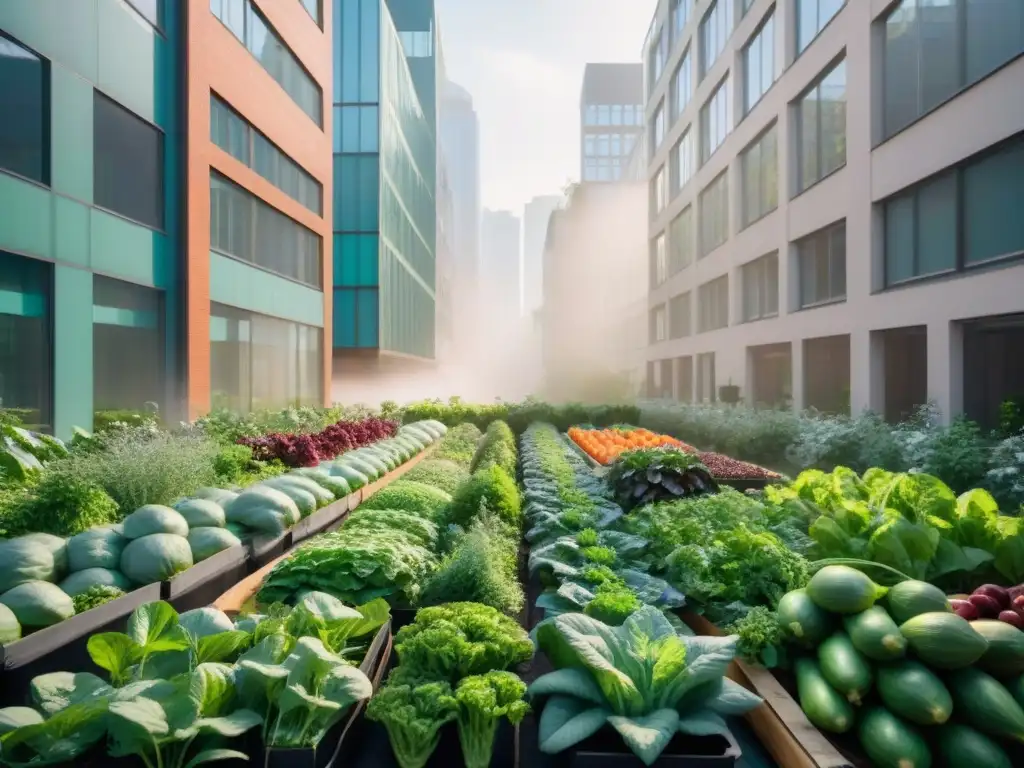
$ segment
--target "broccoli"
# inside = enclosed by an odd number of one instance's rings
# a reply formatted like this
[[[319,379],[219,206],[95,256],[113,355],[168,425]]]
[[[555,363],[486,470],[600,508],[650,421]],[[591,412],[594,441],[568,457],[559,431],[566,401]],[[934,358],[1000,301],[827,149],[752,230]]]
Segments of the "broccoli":
[[[400,768],[422,768],[430,758],[437,746],[442,726],[456,718],[457,704],[450,685],[445,682],[426,682],[418,684],[407,675],[398,675],[397,670],[390,677],[386,685],[370,700],[365,715],[371,720],[381,723],[387,731],[392,750]]]
[[[457,721],[458,733],[466,768],[489,768],[497,727],[501,718],[505,717],[513,724],[520,722],[530,709],[523,699],[527,686],[514,673],[503,671],[493,671],[482,675],[471,676],[463,679],[456,688],[455,695],[458,707]]]

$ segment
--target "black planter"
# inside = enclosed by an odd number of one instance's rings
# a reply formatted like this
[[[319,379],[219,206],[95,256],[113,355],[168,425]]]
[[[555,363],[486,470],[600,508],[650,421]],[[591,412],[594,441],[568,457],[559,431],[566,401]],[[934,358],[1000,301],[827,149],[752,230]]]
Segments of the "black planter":
[[[249,572],[249,552],[243,544],[221,551],[168,580],[161,583],[161,598],[168,601],[180,612],[210,605],[222,593],[246,577]]]
[[[724,768],[735,766],[741,755],[741,750],[732,735],[694,736],[677,734],[650,768]],[[568,761],[561,764],[569,768],[644,768],[644,763],[627,748],[618,733],[609,727],[606,727],[567,753]]]
[[[391,618],[393,630],[395,634],[403,627],[413,623],[418,609],[409,607],[393,607],[391,610]]]
[[[292,530],[287,530],[281,534],[275,535],[259,535],[246,540],[245,544],[249,554],[249,565],[250,573],[255,572],[292,548]]]
[[[782,478],[765,478],[714,478],[719,486],[726,486],[739,491],[758,490],[762,490],[770,485],[782,482]]]
[[[353,761],[346,764],[344,768],[398,768],[398,764],[393,754],[386,730],[380,723],[367,721],[360,748]],[[503,719],[497,729],[490,768],[516,768],[521,765],[525,768],[534,767],[522,762],[519,755],[519,730]],[[439,744],[424,768],[459,768],[465,765],[455,723],[448,723],[442,729]]]
[[[347,516],[350,511],[356,508],[362,498],[358,491],[337,500],[318,510],[309,516],[301,520],[292,527],[292,543],[296,544],[341,523]]]
[[[357,703],[349,713],[330,730],[315,748],[265,748],[263,761],[265,768],[340,768],[351,765],[353,757],[363,741],[364,720],[362,713],[364,703]],[[382,680],[385,670],[390,666],[391,648],[391,625],[387,622],[376,634],[359,668],[370,678],[376,691]]]
[[[724,385],[719,387],[718,396],[720,401],[727,404],[736,404],[740,402],[740,387],[736,385]]]

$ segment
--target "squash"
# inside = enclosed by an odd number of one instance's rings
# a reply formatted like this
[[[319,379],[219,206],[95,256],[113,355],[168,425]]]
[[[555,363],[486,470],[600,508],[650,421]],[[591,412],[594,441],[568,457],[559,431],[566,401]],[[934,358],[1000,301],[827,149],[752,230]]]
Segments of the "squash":
[[[931,753],[923,737],[913,728],[882,707],[873,707],[862,716],[858,729],[859,741],[875,768],[930,768],[932,761]]]
[[[808,647],[816,647],[830,635],[834,628],[833,617],[817,606],[804,589],[789,591],[780,601],[776,610],[780,624],[797,642]]]
[[[876,669],[876,688],[883,703],[894,714],[919,725],[936,725],[948,722],[953,710],[953,702],[949,691],[940,679],[919,661],[905,660],[893,664],[881,665]]]
[[[844,617],[844,626],[855,648],[866,657],[875,661],[891,661],[905,656],[907,641],[896,624],[882,606],[876,605],[860,613]]]
[[[798,695],[801,707],[811,722],[820,729],[836,733],[844,733],[854,725],[854,712],[849,702],[833,688],[829,684],[823,676],[817,663],[810,658],[801,658],[796,663],[795,667]]]
[[[811,579],[806,588],[809,596],[821,608],[830,612],[844,614],[859,613],[869,608],[887,592],[886,588],[877,584],[866,575],[856,569],[845,566],[830,565],[819,570]]]
[[[971,727],[957,723],[948,725],[940,729],[938,735],[938,748],[943,764],[951,768],[962,768],[966,766],[973,768],[1013,768],[1010,759],[1002,748],[988,737]]]
[[[988,641],[988,648],[978,664],[981,668],[997,677],[1015,677],[1024,673],[1024,632],[1010,624],[999,620],[976,620],[971,623],[971,627]]]
[[[839,631],[824,641],[818,648],[818,661],[821,674],[830,685],[846,697],[849,702],[859,705],[871,687],[873,679],[872,669],[867,660],[855,649],[846,633]]]
[[[886,597],[886,604],[889,613],[897,623],[901,624],[914,617],[923,613],[950,611],[950,605],[943,591],[937,587],[926,582],[915,580],[908,580],[891,587]]]
[[[939,669],[954,670],[972,665],[984,655],[988,648],[988,641],[980,634],[974,630],[968,621],[953,613],[941,612],[934,612],[917,615],[900,626],[900,632],[907,640],[912,650],[928,665]]]
[[[994,678],[974,667],[959,670],[951,675],[948,680],[958,718],[992,736],[1024,742],[1024,710],[1007,689]]]
[[[330,464],[328,470],[332,477],[340,477],[347,483],[352,492],[356,491],[370,483],[370,478],[364,473],[357,469],[353,466],[339,462],[340,463]]]

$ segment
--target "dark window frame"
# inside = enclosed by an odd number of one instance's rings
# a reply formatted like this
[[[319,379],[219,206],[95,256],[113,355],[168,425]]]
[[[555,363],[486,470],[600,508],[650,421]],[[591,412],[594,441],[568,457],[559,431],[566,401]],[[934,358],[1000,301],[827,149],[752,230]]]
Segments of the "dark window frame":
[[[802,311],[845,302],[848,296],[847,271],[847,250],[846,246],[847,234],[847,220],[843,218],[806,235],[798,240],[794,241],[797,251],[797,309]],[[805,254],[804,248],[813,241],[823,240],[827,242],[826,260],[829,267],[829,298],[805,301],[805,287],[803,277],[804,271],[803,266]],[[843,228],[843,290],[842,295],[831,295],[832,274],[834,253],[832,247],[832,235],[838,228]],[[816,261],[820,260],[820,254],[815,250],[814,257]]]
[[[0,172],[49,189],[52,187],[52,67],[50,59],[44,56],[32,47],[26,45],[3,30],[0,30],[0,39],[5,40],[36,58],[40,64],[42,72],[42,92],[40,96],[42,109],[41,122],[42,131],[41,142],[42,147],[41,168],[41,180],[30,177],[11,169],[0,166]]]

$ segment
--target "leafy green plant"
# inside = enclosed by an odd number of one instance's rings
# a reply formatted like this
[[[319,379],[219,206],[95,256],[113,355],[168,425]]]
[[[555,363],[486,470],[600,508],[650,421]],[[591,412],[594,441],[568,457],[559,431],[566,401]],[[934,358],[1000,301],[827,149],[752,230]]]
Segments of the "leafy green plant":
[[[423,768],[439,744],[441,727],[457,718],[458,706],[450,684],[442,681],[418,681],[401,674],[400,668],[392,672],[386,684],[369,702],[366,712],[367,719],[382,723],[387,730],[392,750],[400,768]]]
[[[470,473],[466,468],[446,459],[436,459],[432,458],[419,463],[402,478],[406,480],[413,481],[430,485],[449,494],[454,494],[461,484],[469,478]]]
[[[518,724],[529,711],[529,706],[523,699],[527,687],[515,674],[505,671],[493,671],[484,674],[467,677],[460,681],[455,690],[455,697],[458,709],[456,719],[462,752],[466,768],[488,768],[491,763],[494,741],[499,722],[503,718],[514,724]]]
[[[96,585],[73,597],[75,613],[79,614],[91,609],[99,606],[123,596],[125,592],[117,587],[101,585]]]
[[[518,529],[522,522],[521,500],[516,482],[504,470],[497,466],[490,466],[474,473],[469,480],[460,487],[453,497],[449,510],[449,522],[467,528],[482,508],[496,515],[505,523]]]
[[[481,430],[472,423],[461,423],[449,430],[447,434],[443,437],[433,455],[435,459],[448,460],[467,468],[471,465],[478,444],[482,436]],[[405,423],[411,423],[408,419],[404,419]]]
[[[497,466],[504,470],[509,476],[515,478],[518,460],[515,437],[508,424],[503,421],[494,421],[488,426],[483,438],[479,444],[470,468],[472,472],[493,466]]]
[[[118,504],[100,485],[86,477],[64,472],[56,466],[42,477],[38,483],[10,497],[1,523],[6,535],[12,537],[34,532],[43,532],[68,538],[91,528],[118,522],[120,518]]]
[[[1010,514],[1024,506],[1024,430],[1018,434],[1004,439],[998,443],[992,452],[983,487],[989,490],[997,501],[1001,510]]]
[[[572,536],[561,537],[549,544],[531,550],[528,562],[529,573],[549,572],[557,577],[575,574],[577,569],[590,565],[618,568],[636,567],[647,546],[647,541],[643,538],[616,531],[605,531],[597,532],[592,530],[582,535]]]
[[[728,734],[728,726],[721,716],[741,715],[761,703],[761,699],[724,675],[736,652],[737,637],[689,637],[679,635],[661,612],[647,605],[628,618],[621,627],[611,627],[583,614],[566,614],[541,622],[536,629],[537,645],[556,669],[531,683],[528,693],[532,700],[545,699],[539,725],[541,750],[547,754],[560,753],[610,725],[620,734],[628,747],[647,765],[653,764],[677,732],[695,735]]]
[[[598,586],[593,598],[584,606],[584,614],[612,626],[620,626],[631,615],[643,605],[635,594],[624,584],[606,582]]]
[[[710,473],[697,456],[673,449],[654,448],[627,451],[622,453],[611,466],[607,476],[607,482],[617,501],[627,512],[635,507],[662,500],[716,492],[718,488]]]
[[[785,656],[786,634],[774,611],[764,606],[756,606],[739,619],[723,628],[728,634],[738,636],[737,653],[740,657],[748,661],[760,664],[770,669],[780,665]]]
[[[447,492],[424,483],[402,478],[381,489],[361,504],[359,509],[400,510],[415,513],[442,523],[452,498]]]

